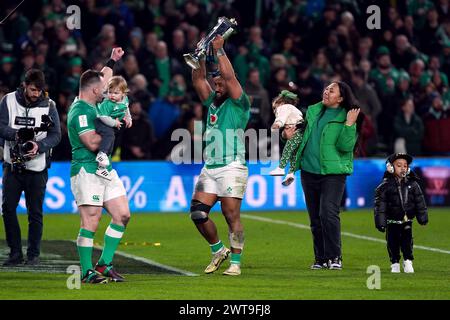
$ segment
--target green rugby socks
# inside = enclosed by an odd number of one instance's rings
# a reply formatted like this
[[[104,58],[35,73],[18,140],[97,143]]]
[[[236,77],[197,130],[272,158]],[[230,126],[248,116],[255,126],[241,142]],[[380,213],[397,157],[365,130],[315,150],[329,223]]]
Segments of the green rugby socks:
[[[104,240],[104,246],[102,254],[99,260],[98,265],[107,265],[111,264],[116,250],[122,238],[123,234],[125,230],[125,227],[116,224],[110,223],[105,233]]]
[[[233,264],[239,264],[240,266],[241,260],[241,253],[231,253],[231,259],[230,263]]]
[[[82,277],[84,277],[89,269],[93,270],[92,259],[93,245],[95,232],[94,232],[81,228],[77,240],[77,247],[79,255],[82,272]]]
[[[215,244],[211,244],[213,245],[210,244],[210,248],[211,248],[212,254],[214,254],[218,252],[224,248],[224,246],[221,240],[218,240],[220,241]]]

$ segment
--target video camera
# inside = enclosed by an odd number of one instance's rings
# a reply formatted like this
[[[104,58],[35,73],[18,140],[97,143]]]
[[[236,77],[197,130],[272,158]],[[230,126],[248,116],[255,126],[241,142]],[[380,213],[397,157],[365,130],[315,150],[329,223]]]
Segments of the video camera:
[[[11,155],[12,171],[22,173],[26,168],[25,163],[31,159],[27,154],[33,149],[33,145],[32,141],[35,139],[35,135],[39,132],[45,132],[55,125],[54,124],[53,119],[48,115],[45,114],[41,116],[41,123],[39,127],[31,128],[27,127],[18,129],[16,143],[11,148]]]

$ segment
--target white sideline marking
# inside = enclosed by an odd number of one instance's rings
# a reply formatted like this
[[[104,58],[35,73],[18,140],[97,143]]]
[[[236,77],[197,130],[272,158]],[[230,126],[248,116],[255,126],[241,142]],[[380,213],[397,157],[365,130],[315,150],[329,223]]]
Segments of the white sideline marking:
[[[186,276],[200,276],[197,274],[193,273],[173,267],[158,263],[158,262],[148,259],[142,257],[136,256],[126,253],[120,251],[116,251],[115,253],[116,255],[120,255],[124,257],[138,261],[158,267],[164,269],[175,272],[180,273]],[[94,247],[98,249],[103,249],[102,247],[96,246]]]
[[[158,263],[158,262],[138,256],[137,256],[120,251],[115,251],[115,255],[119,255],[124,257],[138,261],[170,271],[179,273],[186,276],[200,276],[197,274],[193,273],[173,267]],[[96,245],[95,244],[94,248],[99,250],[103,250],[103,247]],[[76,245],[76,241],[72,240],[72,243],[73,241]]]
[[[303,224],[291,222],[287,221],[279,220],[257,216],[245,214],[241,214],[241,217],[266,222],[277,224],[286,225],[301,229],[306,229],[310,230],[310,226]],[[376,242],[382,243],[386,243],[386,241],[381,239],[367,236],[359,235],[347,232],[341,232],[341,234],[349,237]],[[436,248],[429,247],[418,245],[414,245],[414,249],[420,249],[428,251],[437,252],[446,254],[450,254],[450,251]]]

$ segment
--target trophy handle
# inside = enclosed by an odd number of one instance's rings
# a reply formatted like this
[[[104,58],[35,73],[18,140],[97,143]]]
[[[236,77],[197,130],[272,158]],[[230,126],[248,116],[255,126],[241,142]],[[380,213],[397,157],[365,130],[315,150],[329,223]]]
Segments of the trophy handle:
[[[235,30],[237,23],[234,18],[229,19],[226,17],[219,17],[218,22],[210,32],[198,42],[194,53],[189,53],[183,55],[185,61],[191,68],[196,70],[200,68],[200,63],[199,61],[202,56],[207,54],[208,48],[210,44],[213,39],[217,34],[221,34],[225,41]]]
[[[192,69],[197,70],[201,67],[200,66],[199,60],[194,54],[188,53],[189,54],[184,54],[183,57],[185,61]]]
[[[230,35],[234,32],[234,29],[230,28],[222,35],[222,36],[224,40],[228,39]]]

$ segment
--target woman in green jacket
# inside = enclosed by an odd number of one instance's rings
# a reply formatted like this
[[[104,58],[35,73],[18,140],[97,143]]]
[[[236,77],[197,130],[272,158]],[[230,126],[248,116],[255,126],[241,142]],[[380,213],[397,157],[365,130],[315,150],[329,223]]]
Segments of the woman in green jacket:
[[[341,238],[339,210],[345,187],[346,177],[353,172],[353,152],[357,138],[357,121],[360,128],[362,115],[350,88],[345,82],[333,82],[323,90],[322,102],[309,106],[306,113],[306,126],[302,142],[297,152],[296,170],[301,169],[301,179],[313,237],[315,260],[311,268],[316,269],[328,268],[333,269],[342,269]],[[288,139],[295,133],[295,128],[288,128],[283,131],[283,136]]]

